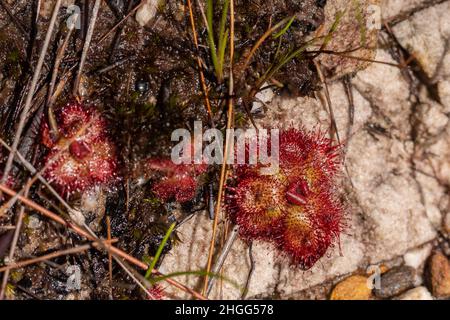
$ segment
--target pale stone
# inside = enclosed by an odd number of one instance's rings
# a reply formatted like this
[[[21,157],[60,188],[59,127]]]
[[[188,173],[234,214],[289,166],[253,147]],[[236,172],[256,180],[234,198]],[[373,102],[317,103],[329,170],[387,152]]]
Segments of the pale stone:
[[[368,279],[366,276],[356,275],[348,278],[337,284],[331,293],[330,300],[367,300],[371,299],[372,294],[372,290],[368,284]]]
[[[415,288],[408,291],[397,298],[400,300],[433,300],[433,298],[431,294],[426,287],[421,286],[416,288]]]
[[[378,33],[381,27],[381,15],[380,0],[364,0],[358,1],[336,0],[334,1],[327,1],[325,8],[325,21],[321,35],[326,35],[332,28],[336,28],[325,48],[335,52],[342,52],[351,51],[351,56],[361,58],[361,60],[330,54],[319,55],[318,60],[325,68],[326,73],[328,77],[336,79],[348,74],[355,73],[371,64],[363,59],[373,59],[377,43]],[[318,46],[322,45],[323,41],[319,41]],[[338,18],[341,13],[340,20]]]
[[[39,13],[40,16],[44,18],[48,19],[51,17],[56,0],[44,0],[46,1],[41,1],[41,7]],[[61,6],[65,11],[67,7],[68,8],[69,8],[75,4],[75,0],[64,0],[61,2]],[[77,10],[76,8],[73,9]],[[74,13],[76,12],[71,12]]]
[[[144,5],[143,5],[137,10],[135,18],[139,25],[142,27],[144,26],[152,20],[156,15],[158,7],[158,0],[146,0]]]
[[[258,92],[255,96],[255,100],[253,103],[251,111],[252,113],[261,112],[261,111],[265,105],[266,105],[272,101],[275,95],[275,94],[271,88],[267,88],[263,90]],[[267,83],[262,86],[263,87],[267,86]]]
[[[435,76],[437,71],[442,72],[437,69],[445,54],[445,39],[450,36],[450,20],[447,18],[450,11],[450,2],[445,2],[415,13],[410,19],[401,22],[392,28],[398,40],[409,52],[414,54],[429,77],[431,78]]]
[[[420,248],[409,250],[404,256],[405,265],[412,267],[416,269],[423,265],[425,261],[430,254],[431,252],[432,246],[431,244],[427,244]]]
[[[35,229],[39,228],[42,224],[42,223],[40,219],[37,215],[30,215],[28,219],[28,227],[32,229]]]
[[[252,251],[255,264],[252,278],[249,283],[248,297],[265,296],[277,291],[282,297],[288,297],[298,291],[319,284],[329,277],[333,277],[346,274],[358,268],[363,258],[363,244],[358,240],[357,231],[353,230],[359,225],[355,221],[352,225],[352,236],[342,235],[341,240],[342,256],[338,247],[330,248],[329,252],[311,269],[306,271],[291,267],[288,260],[284,257],[270,244],[259,241],[254,242]],[[172,250],[165,258],[160,270],[163,274],[178,271],[195,271],[202,270],[206,264],[211,234],[212,221],[207,218],[206,214],[200,214],[180,228],[181,243]],[[234,244],[224,265],[223,274],[225,278],[238,284],[240,288],[227,281],[222,281],[222,294],[220,290],[220,285],[216,285],[211,294],[211,298],[235,299],[240,298],[242,288],[245,284],[250,267],[250,263],[247,245],[238,239]],[[193,287],[197,287],[204,277],[179,277],[180,281]],[[180,294],[176,289],[173,293]],[[188,297],[187,294],[180,297]]]
[[[393,19],[399,16],[405,15],[412,11],[416,8],[425,6],[435,0],[381,0],[382,14],[383,20],[388,21]]]

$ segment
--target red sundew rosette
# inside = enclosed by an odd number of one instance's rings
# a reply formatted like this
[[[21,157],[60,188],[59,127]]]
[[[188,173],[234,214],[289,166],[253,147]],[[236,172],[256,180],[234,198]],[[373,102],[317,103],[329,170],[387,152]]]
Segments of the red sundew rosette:
[[[339,237],[340,232],[342,231],[343,209],[339,202],[333,199],[331,195],[325,190],[318,192],[309,194],[303,205],[290,205],[287,210],[283,222],[283,226],[281,236],[275,240],[278,248],[289,256],[292,263],[305,270],[310,268],[324,255],[327,250]]]
[[[161,175],[160,179],[154,183],[152,190],[160,200],[165,201],[174,200],[181,203],[185,203],[193,200],[197,192],[199,185],[199,177],[207,171],[207,164],[175,164],[169,159],[150,159],[146,161],[145,167],[150,175]]]
[[[320,132],[312,133],[290,128],[280,133],[280,152],[279,173],[272,176],[261,176],[259,170],[262,166],[240,165],[235,167],[234,174],[234,187],[229,187],[230,192],[226,199],[226,204],[231,220],[240,227],[240,235],[247,240],[259,239],[271,242],[284,254],[290,258],[292,263],[303,269],[309,269],[325,254],[327,250],[338,239],[343,227],[344,209],[336,197],[336,192],[334,188],[335,178],[339,171],[339,146],[333,146],[332,141],[326,138]],[[268,215],[268,209],[277,206],[277,215]],[[256,196],[259,194],[275,194],[276,196]],[[252,188],[255,184],[259,188]]]
[[[282,225],[283,209],[286,204],[285,195],[284,197],[285,188],[284,184],[275,177],[248,177],[243,180],[234,188],[230,188],[230,195],[227,196],[227,208],[229,209],[231,220],[236,224],[240,226],[240,235],[244,238],[249,240],[253,238],[269,239],[277,234]]]
[[[45,146],[50,149],[44,160],[44,177],[49,180],[62,195],[69,195],[75,192],[82,192],[95,185],[108,183],[116,179],[117,163],[115,146],[108,136],[106,122],[95,109],[86,107],[76,102],[71,102],[58,111],[56,118],[58,130],[56,142],[52,136],[47,122],[43,122],[42,135],[42,141]]]

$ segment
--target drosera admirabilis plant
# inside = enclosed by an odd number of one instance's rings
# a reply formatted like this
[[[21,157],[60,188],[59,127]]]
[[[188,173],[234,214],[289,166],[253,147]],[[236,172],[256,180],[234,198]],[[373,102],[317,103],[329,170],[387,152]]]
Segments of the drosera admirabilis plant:
[[[93,106],[86,106],[75,101],[71,101],[57,111],[53,125],[48,121],[44,121],[42,127],[42,144],[46,146],[48,150],[44,160],[44,176],[62,195],[67,196],[78,192],[82,192],[96,185],[103,184],[110,184],[118,178],[118,166],[115,146],[108,135],[107,122]]]
[[[309,269],[324,255],[329,247],[339,241],[339,236],[343,229],[345,216],[344,206],[339,199],[336,183],[336,178],[340,171],[341,163],[339,155],[339,146],[333,145],[333,141],[324,137],[323,133],[291,128],[280,132],[280,154],[279,172],[274,175],[261,175],[258,166],[242,165],[235,168],[233,182],[228,189],[226,200],[226,207],[232,222],[238,225],[240,236],[247,241],[258,240],[270,242],[282,253],[289,257],[292,264],[298,266],[302,269]]]
[[[152,190],[159,199],[165,202],[172,200],[174,200],[180,203],[184,203],[194,199],[200,186],[200,180],[202,174],[206,173],[208,166],[205,164],[174,164],[171,159],[157,158],[152,158],[145,161],[145,169],[148,174],[153,175],[160,176],[158,180],[153,183]]]

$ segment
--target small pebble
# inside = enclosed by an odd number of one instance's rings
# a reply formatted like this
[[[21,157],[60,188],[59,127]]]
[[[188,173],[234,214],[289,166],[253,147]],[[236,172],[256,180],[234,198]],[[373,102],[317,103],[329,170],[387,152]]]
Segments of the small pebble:
[[[41,222],[38,216],[34,215],[30,215],[28,221],[28,227],[32,229],[37,229],[41,226]]]
[[[398,295],[413,287],[416,279],[415,269],[411,267],[407,266],[402,266],[393,268],[381,276],[380,284],[380,288],[374,290],[375,295],[380,298],[390,298]]]
[[[251,113],[259,113],[263,112],[264,108],[264,105],[270,103],[273,99],[275,95],[274,91],[272,89],[268,88],[264,90],[259,92],[255,95],[255,101],[252,106]],[[264,83],[262,87],[264,87],[268,85],[267,83]]]
[[[408,251],[404,256],[405,265],[416,269],[420,267],[423,264],[430,254],[432,248],[431,244],[427,244],[421,248],[418,248]]]
[[[397,298],[395,299],[402,300],[433,300],[433,298],[431,294],[426,287],[422,286],[415,288],[408,291],[403,294]]]
[[[158,0],[146,0],[144,5],[139,8],[136,13],[136,20],[139,24],[142,27],[146,25],[149,22],[156,16],[158,5]]]
[[[450,263],[448,259],[441,252],[435,252],[429,261],[427,273],[428,277],[428,281],[431,287],[431,291],[433,296],[441,298],[450,297]]]
[[[364,276],[359,275],[355,275],[347,278],[341,282],[336,285],[331,294],[330,300],[367,300],[371,299],[372,295],[372,291],[368,284],[368,278]]]

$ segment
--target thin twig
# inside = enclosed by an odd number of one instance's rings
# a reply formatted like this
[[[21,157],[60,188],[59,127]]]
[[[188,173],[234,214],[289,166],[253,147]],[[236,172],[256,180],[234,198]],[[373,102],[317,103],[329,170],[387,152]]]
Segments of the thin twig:
[[[101,43],[114,31],[122,24],[137,10],[146,3],[145,2],[144,0],[140,0],[142,1],[134,8],[122,19],[112,28],[101,37],[98,42],[99,44]]]
[[[78,14],[76,14],[72,21],[74,21],[73,22],[70,26],[68,31],[63,42],[58,50],[55,60],[54,66],[52,71],[52,75],[49,87],[46,103],[47,107],[51,107],[50,102],[51,102],[54,89],[57,78],[59,67],[64,56],[65,51],[67,47],[70,37],[74,29],[76,20],[78,19]]]
[[[84,66],[90,45],[94,31],[95,26],[101,2],[101,0],[96,0],[94,6],[87,33],[80,61],[79,67],[76,78],[75,79],[73,90],[73,96],[77,96],[79,87]]]
[[[330,135],[332,139],[334,134],[335,134],[338,142],[340,144],[341,142],[335,118],[334,113],[332,106],[332,102],[330,96],[328,85],[323,74],[320,63],[316,61],[314,61],[315,66],[319,76],[320,81],[321,81],[324,86],[324,90],[326,101],[326,102],[330,116],[331,121],[329,122],[331,123],[330,128],[331,126]]]
[[[109,273],[110,291],[110,299],[113,300],[113,289],[112,284],[113,286],[112,269],[112,257],[111,252],[108,252],[108,269]],[[107,229],[107,239],[110,240],[111,240],[111,224],[110,217],[108,216],[106,217]]]
[[[346,138],[347,142],[350,138],[352,130],[354,123],[355,109],[353,93],[352,88],[352,84],[350,78],[348,75],[344,77],[343,82],[344,87],[346,95],[349,105],[348,113],[349,121],[347,128]]]
[[[318,51],[310,50],[312,51],[307,51],[306,54],[311,54],[311,53],[315,54],[320,53],[318,54],[323,54],[336,55],[345,58],[350,59],[367,62],[381,64],[387,65],[395,67],[402,69],[406,67],[406,65],[405,65],[383,61],[355,56],[347,55],[346,52],[353,51],[355,50],[351,50],[343,52],[338,52],[327,50],[316,50]]]
[[[34,167],[33,165],[26,160],[22,154],[17,151],[15,153],[18,160],[32,175],[36,175],[37,177],[47,188],[61,203],[67,210],[72,210],[72,209],[68,204],[56,191],[46,180]],[[0,137],[0,144],[7,149],[7,150],[12,151],[11,147],[2,139]]]
[[[212,274],[218,274],[221,270],[226,259],[236,239],[239,232],[239,228],[236,224],[230,233],[221,253],[212,269]],[[209,279],[208,287],[206,293],[206,297],[208,297],[212,289],[215,282],[216,277],[213,277]]]
[[[290,20],[293,18],[291,17],[287,17],[272,27],[267,30],[258,40],[252,48],[248,55],[247,55],[245,60],[241,69],[241,73],[245,71],[249,65],[251,59],[260,46],[261,46],[266,39],[282,26]]]
[[[41,0],[39,0],[37,1],[36,10],[36,16],[35,23],[38,23],[40,14],[41,6]]]
[[[101,74],[109,71],[129,61],[133,57],[127,57],[123,59],[121,59],[119,60],[114,63],[103,68],[97,71],[98,74]]]
[[[41,51],[28,93],[24,107],[20,117],[19,123],[17,128],[12,146],[12,152],[10,152],[6,163],[3,176],[0,181],[0,183],[5,183],[8,177],[12,167],[14,156],[14,154],[18,147],[22,133],[24,129],[26,120],[30,109],[33,97],[37,85],[48,48],[61,4],[62,0],[57,0],[53,12],[52,16]]]

